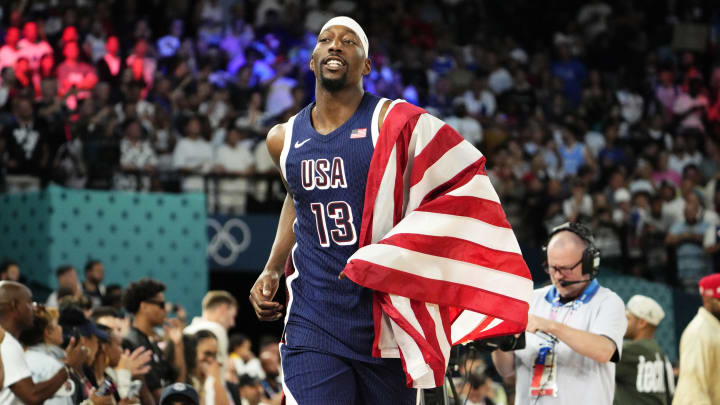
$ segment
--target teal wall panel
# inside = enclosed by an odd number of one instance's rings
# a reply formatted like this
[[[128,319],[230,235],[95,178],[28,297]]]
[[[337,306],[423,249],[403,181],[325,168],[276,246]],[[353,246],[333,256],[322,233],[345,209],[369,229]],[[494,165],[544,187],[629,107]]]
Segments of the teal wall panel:
[[[673,290],[666,285],[615,273],[603,269],[600,273],[599,279],[601,284],[615,292],[622,298],[625,303],[634,295],[638,294],[647,296],[653,299],[659,303],[665,312],[665,317],[656,331],[655,338],[658,343],[672,361],[677,361],[678,357],[677,349],[679,342],[676,335],[675,316],[673,296]]]
[[[166,300],[183,304],[191,315],[199,313],[201,300],[208,287],[208,278],[205,199],[203,194],[170,194],[74,190],[52,186],[42,192],[0,197],[0,255],[14,258],[20,263],[23,274],[34,281],[56,288],[54,269],[63,264],[70,264],[76,267],[81,278],[84,264],[89,258],[104,261],[106,272],[104,284],[117,283],[124,285],[144,277],[155,278],[167,284]]]

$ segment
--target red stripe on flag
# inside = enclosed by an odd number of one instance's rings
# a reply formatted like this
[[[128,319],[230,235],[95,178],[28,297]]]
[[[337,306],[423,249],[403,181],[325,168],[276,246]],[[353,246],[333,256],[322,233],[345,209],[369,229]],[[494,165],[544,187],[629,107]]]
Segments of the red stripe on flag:
[[[461,196],[443,195],[418,207],[415,211],[420,211],[460,216],[464,217],[473,218],[498,227],[511,229],[501,205],[493,201],[470,196]]]
[[[385,118],[370,163],[366,185],[364,206],[359,243],[359,248],[371,243],[373,210],[383,176],[388,164],[395,164],[389,161],[389,157],[398,137],[410,138],[413,129],[420,115],[424,110],[407,103],[400,103],[393,107]]]
[[[425,203],[434,199],[443,194],[445,194],[464,185],[472,179],[476,175],[481,174],[486,175],[484,166],[487,159],[483,156],[480,159],[469,165],[451,179],[450,179],[429,192],[425,196],[420,206]]]
[[[522,331],[527,323],[527,314],[530,306],[527,302],[493,292],[457,283],[430,279],[363,260],[355,259],[349,262],[345,269],[345,274],[356,283],[362,286],[379,291],[395,294],[422,301],[436,303],[440,305],[456,305],[461,304],[466,309],[510,321],[519,325],[517,333]]]
[[[451,149],[463,141],[463,138],[449,126],[446,124],[439,129],[432,139],[414,159],[410,184],[411,187],[421,181],[427,169],[437,162],[441,158]]]
[[[497,250],[459,238],[418,234],[395,234],[379,242],[381,244],[391,245],[426,254],[461,261],[531,279],[529,270],[521,255]]]

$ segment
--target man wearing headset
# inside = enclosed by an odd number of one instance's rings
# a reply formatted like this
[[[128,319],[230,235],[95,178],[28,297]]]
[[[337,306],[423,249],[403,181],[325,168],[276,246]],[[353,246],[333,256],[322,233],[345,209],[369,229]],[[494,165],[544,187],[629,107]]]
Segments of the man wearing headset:
[[[624,303],[613,291],[600,286],[596,278],[601,252],[594,246],[592,232],[580,223],[566,223],[552,230],[544,250],[546,265],[552,284],[534,291],[530,306],[525,348],[514,352],[495,351],[492,355],[493,361],[499,373],[504,377],[516,374],[516,395],[515,404],[612,404],[615,387],[615,364],[620,358],[623,337],[627,326]]]

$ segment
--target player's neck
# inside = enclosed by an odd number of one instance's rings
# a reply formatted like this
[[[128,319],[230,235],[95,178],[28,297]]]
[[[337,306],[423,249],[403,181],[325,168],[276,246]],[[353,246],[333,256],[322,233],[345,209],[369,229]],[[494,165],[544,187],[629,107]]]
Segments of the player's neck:
[[[316,87],[316,102],[312,112],[312,122],[316,131],[322,134],[328,134],[336,129],[353,116],[361,102],[364,94],[362,87],[353,87],[334,92],[330,92],[323,88],[319,83]]]

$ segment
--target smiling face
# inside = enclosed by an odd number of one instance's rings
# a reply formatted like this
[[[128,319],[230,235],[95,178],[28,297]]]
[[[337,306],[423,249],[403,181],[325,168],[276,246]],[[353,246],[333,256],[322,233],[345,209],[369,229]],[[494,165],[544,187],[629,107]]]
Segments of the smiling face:
[[[323,88],[330,92],[336,92],[351,86],[361,86],[362,77],[370,73],[370,62],[366,55],[359,37],[351,30],[343,26],[334,25],[328,28],[318,36],[318,40],[310,60],[310,68]]]

